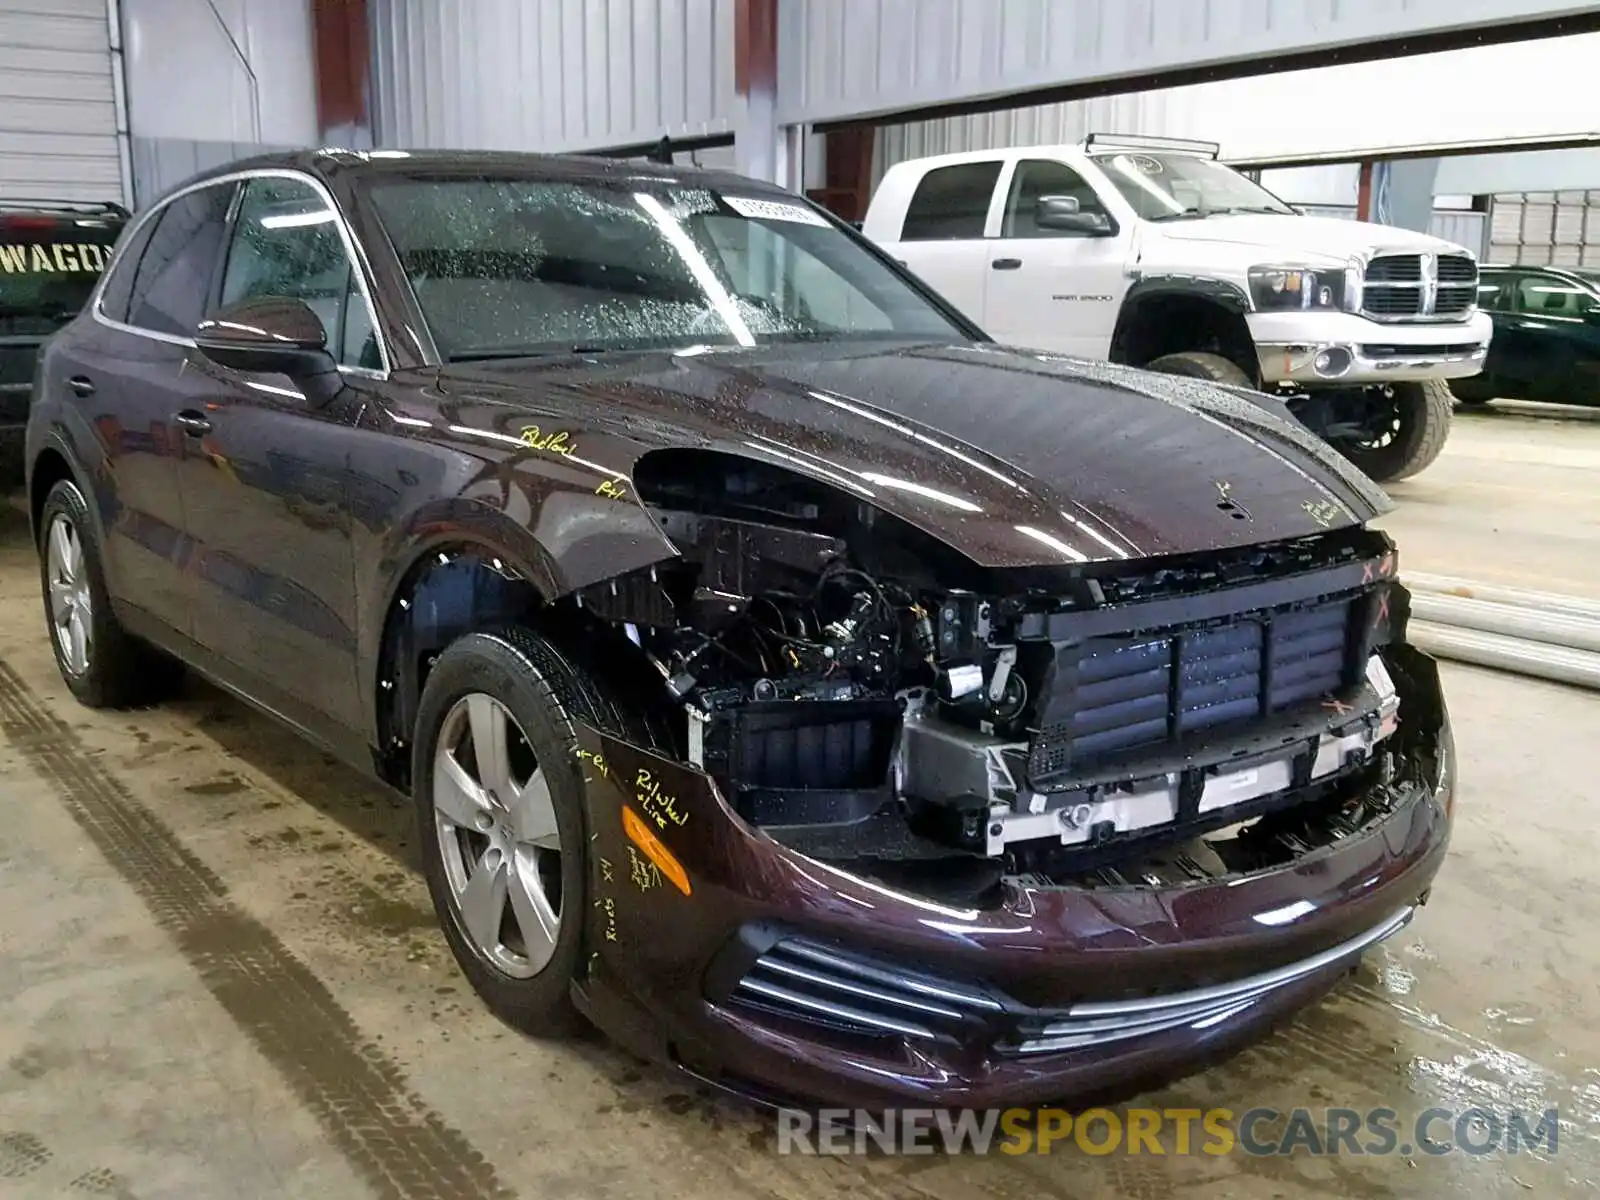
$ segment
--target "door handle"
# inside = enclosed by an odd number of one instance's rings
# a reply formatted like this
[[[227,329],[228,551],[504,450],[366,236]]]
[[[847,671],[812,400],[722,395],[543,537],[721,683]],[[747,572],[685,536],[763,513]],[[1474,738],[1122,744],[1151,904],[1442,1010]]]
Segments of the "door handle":
[[[1012,270],[1019,269],[1022,265],[1022,260],[1015,258],[1001,258],[992,261],[992,268],[998,270]]]
[[[175,414],[174,421],[189,436],[198,437],[210,432],[212,428],[210,420],[195,410],[185,410]]]
[[[86,397],[93,394],[95,390],[93,382],[88,377],[80,375],[72,377],[68,380],[68,386],[78,397]]]

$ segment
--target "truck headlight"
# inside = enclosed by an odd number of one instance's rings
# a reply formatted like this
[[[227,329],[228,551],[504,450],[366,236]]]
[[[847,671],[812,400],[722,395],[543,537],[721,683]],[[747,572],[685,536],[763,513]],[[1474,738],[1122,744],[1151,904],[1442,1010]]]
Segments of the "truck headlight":
[[[1249,282],[1252,301],[1256,309],[1267,311],[1306,310],[1341,310],[1344,305],[1346,274],[1344,268],[1316,268],[1293,266],[1256,266],[1249,270]]]

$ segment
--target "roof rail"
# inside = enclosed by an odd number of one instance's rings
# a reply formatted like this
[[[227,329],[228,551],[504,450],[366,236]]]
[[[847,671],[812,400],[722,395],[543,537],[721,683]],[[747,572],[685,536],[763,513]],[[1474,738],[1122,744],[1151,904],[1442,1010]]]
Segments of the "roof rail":
[[[0,211],[37,211],[73,213],[88,215],[112,215],[127,219],[131,214],[122,204],[110,201],[80,201],[38,200],[23,198],[0,199]]]
[[[1212,159],[1219,158],[1221,144],[1198,140],[1145,135],[1126,135],[1091,133],[1085,140],[1085,148],[1109,147],[1136,150],[1158,151],[1162,150],[1203,155]]]

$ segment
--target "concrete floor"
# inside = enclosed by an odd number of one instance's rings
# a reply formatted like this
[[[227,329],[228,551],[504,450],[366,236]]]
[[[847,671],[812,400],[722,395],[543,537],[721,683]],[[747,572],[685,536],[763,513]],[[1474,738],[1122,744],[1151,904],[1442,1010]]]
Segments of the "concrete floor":
[[[447,1197],[948,1200],[1382,1197],[1584,1195],[1600,1188],[1600,937],[1600,835],[1588,809],[1600,771],[1600,696],[1474,669],[1447,668],[1463,777],[1454,853],[1426,910],[1330,997],[1273,1038],[1216,1068],[1134,1102],[1159,1107],[1391,1107],[1408,1117],[1426,1108],[1561,1111],[1557,1154],[1358,1158],[1085,1156],[779,1157],[769,1121],[626,1058],[600,1041],[551,1047],[509,1033],[477,1004],[450,961],[417,872],[409,820],[375,789],[204,686],[163,710],[102,716],[75,706],[59,682],[44,639],[35,571],[20,520],[0,513],[0,1197]],[[1463,418],[1444,458],[1424,477],[1395,489],[1403,566],[1583,590],[1596,582],[1600,421],[1501,413]]]

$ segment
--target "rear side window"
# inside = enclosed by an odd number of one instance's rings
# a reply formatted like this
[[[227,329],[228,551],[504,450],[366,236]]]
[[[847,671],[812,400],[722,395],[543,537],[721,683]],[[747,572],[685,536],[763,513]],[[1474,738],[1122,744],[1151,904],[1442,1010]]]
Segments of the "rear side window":
[[[128,323],[140,328],[181,337],[192,337],[204,311],[224,237],[228,210],[236,185],[230,183],[199,189],[172,200],[156,220],[154,230],[137,266],[130,301]]]
[[[100,297],[100,309],[107,318],[126,323],[136,274],[144,249],[148,246],[157,222],[150,220],[142,223],[129,239],[106,282]]]
[[[1002,165],[997,161],[963,164],[931,169],[919,182],[909,205],[901,237],[902,241],[966,239],[982,239],[988,212]]]
[[[52,215],[0,214],[0,318],[36,318],[58,323],[78,314],[106,266],[121,223],[91,218],[78,219]]]
[[[1591,299],[1586,289],[1556,276],[1529,273],[1518,278],[1513,310],[1519,313],[1553,317],[1576,318],[1582,316]]]

